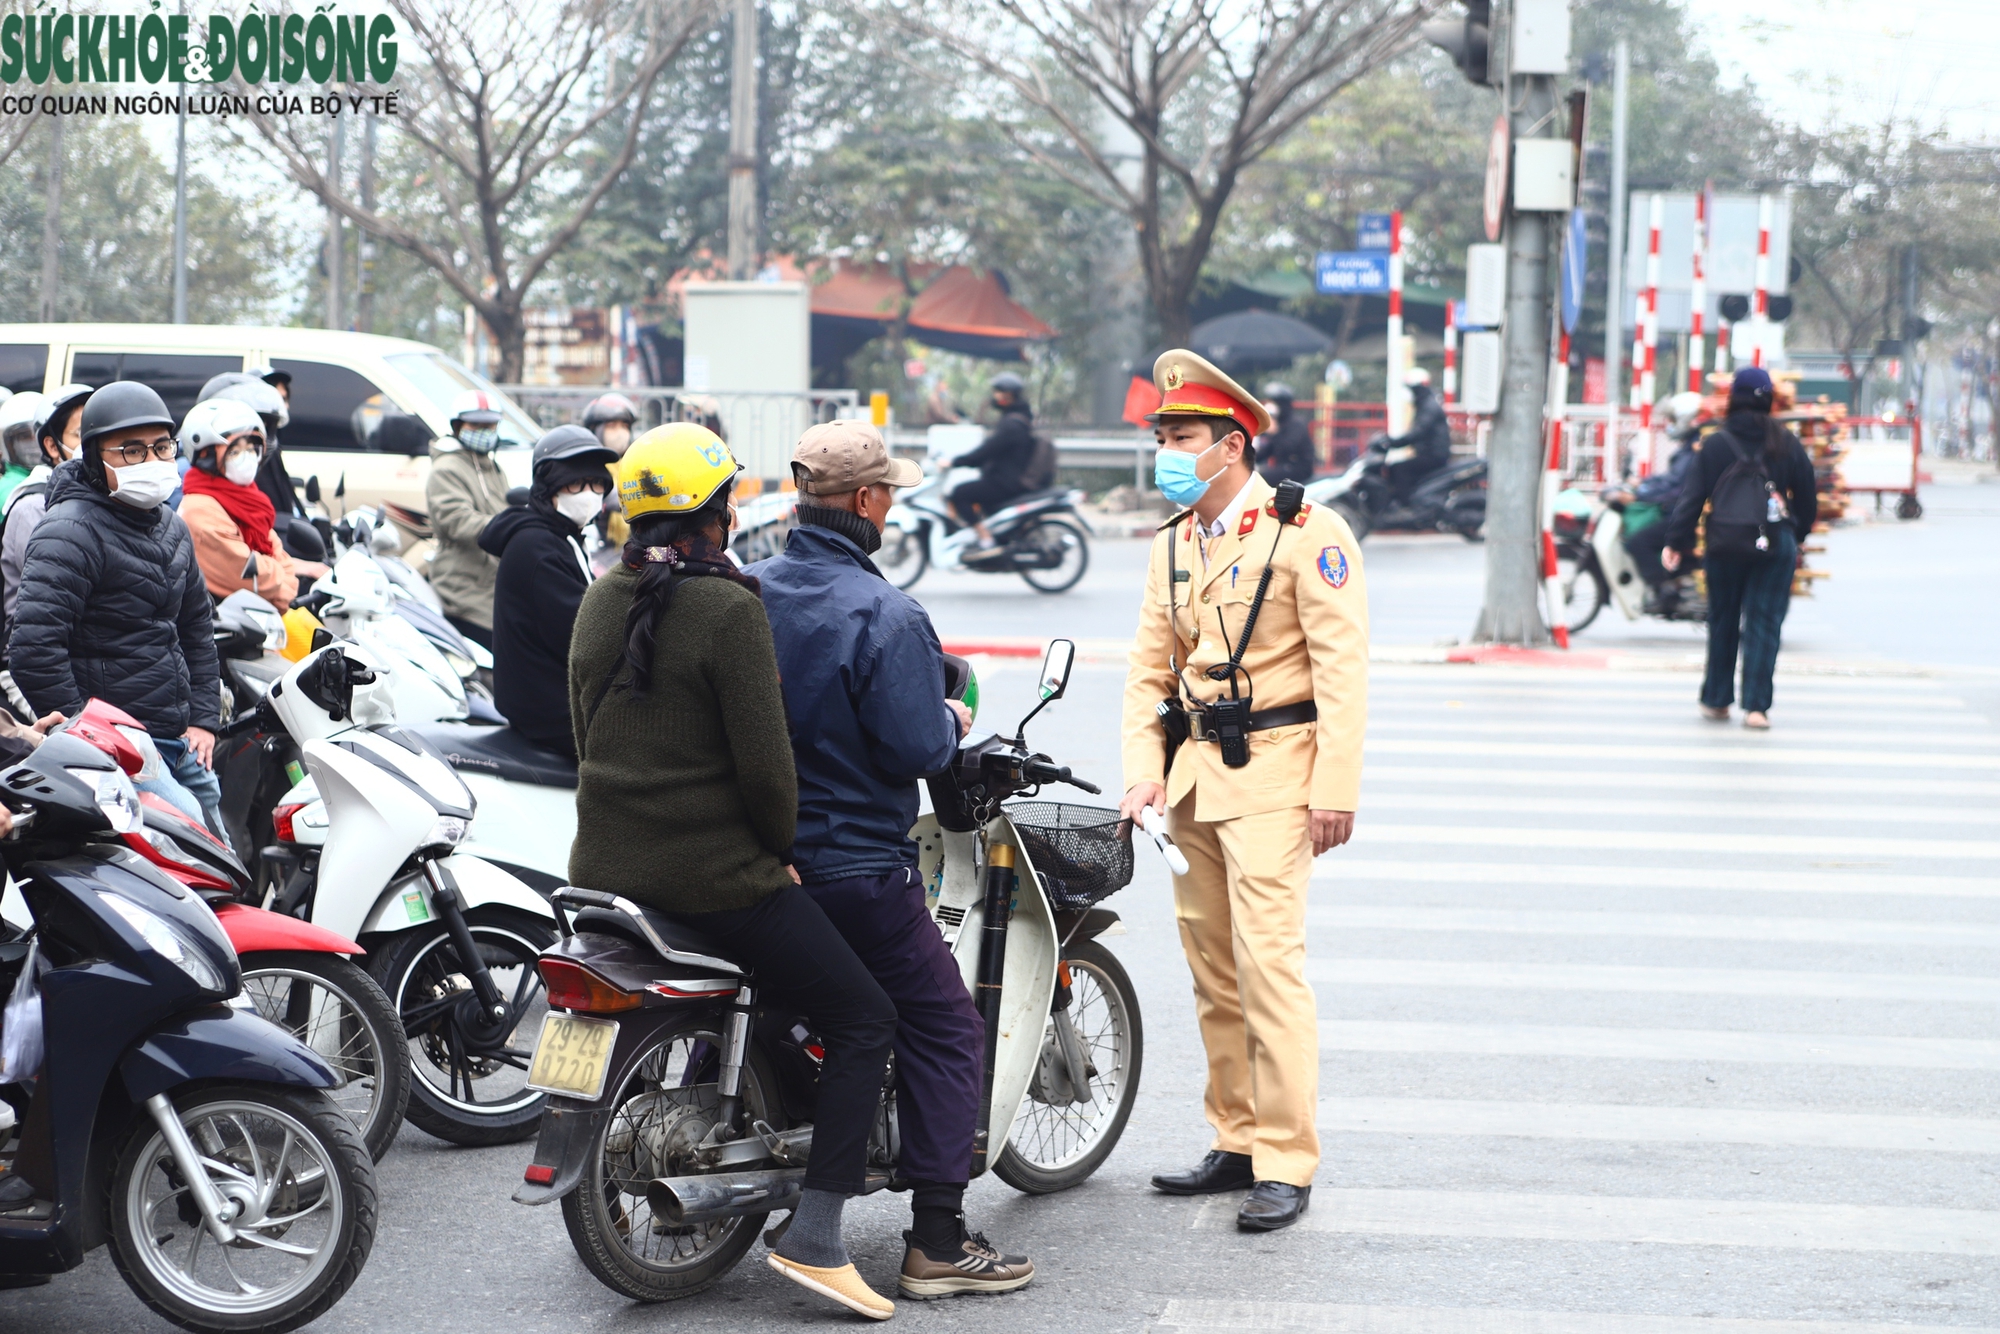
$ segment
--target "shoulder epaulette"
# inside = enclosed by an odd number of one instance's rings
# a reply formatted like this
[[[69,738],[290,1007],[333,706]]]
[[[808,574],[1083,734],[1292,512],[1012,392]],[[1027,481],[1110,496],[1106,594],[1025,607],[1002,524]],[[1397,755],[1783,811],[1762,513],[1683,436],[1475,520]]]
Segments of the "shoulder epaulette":
[[[1303,527],[1312,508],[1311,503],[1301,503],[1300,507],[1292,521],[1293,525]],[[1276,518],[1276,511],[1275,500],[1267,502],[1264,512]]]

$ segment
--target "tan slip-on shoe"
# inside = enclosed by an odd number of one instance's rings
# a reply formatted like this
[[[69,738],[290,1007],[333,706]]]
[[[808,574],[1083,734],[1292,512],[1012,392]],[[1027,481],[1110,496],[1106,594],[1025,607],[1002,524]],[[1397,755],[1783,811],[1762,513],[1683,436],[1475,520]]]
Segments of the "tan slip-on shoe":
[[[796,1283],[835,1301],[857,1313],[875,1320],[887,1320],[895,1313],[895,1304],[870,1289],[852,1263],[836,1268],[818,1268],[789,1260],[773,1252],[766,1257],[770,1266]]]
[[[1700,708],[1701,715],[1706,721],[1717,722],[1728,722],[1731,716],[1729,708],[1712,708],[1703,704]]]
[[[1742,721],[1743,727],[1750,730],[1769,731],[1771,726],[1768,715],[1758,711],[1752,711],[1745,714]]]
[[[926,1300],[968,1294],[992,1294],[1016,1290],[1033,1281],[1034,1265],[1025,1256],[1000,1253],[977,1231],[969,1234],[958,1249],[948,1254],[933,1253],[921,1246],[906,1232],[906,1256],[899,1281],[899,1292],[907,1298]]]

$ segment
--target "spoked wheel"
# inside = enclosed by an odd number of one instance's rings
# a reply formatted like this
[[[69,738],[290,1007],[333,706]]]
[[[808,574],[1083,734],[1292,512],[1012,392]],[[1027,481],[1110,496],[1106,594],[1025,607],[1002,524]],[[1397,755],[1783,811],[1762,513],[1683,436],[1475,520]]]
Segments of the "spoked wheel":
[[[1553,609],[1556,618],[1572,633],[1579,632],[1592,623],[1610,597],[1608,583],[1594,555],[1586,548],[1565,544],[1557,548],[1558,585],[1564,605]]]
[[[339,1300],[364,1267],[374,1240],[377,1203],[372,1163],[351,1119],[318,1092],[240,1086],[207,1088],[175,1099],[175,1106],[216,1191],[235,1211],[226,1243],[212,1234],[157,1125],[143,1113],[117,1164],[109,1190],[113,1259],[129,1286],[152,1310],[180,1327],[201,1331],[287,1331],[316,1319]]]
[[[291,1032],[328,1062],[344,1081],[328,1095],[355,1123],[373,1158],[379,1160],[392,1143],[404,1119],[410,1084],[410,1058],[402,1025],[383,989],[359,966],[339,956],[299,952],[257,952],[243,957],[243,989],[263,1018]]]
[[[1016,559],[1033,559],[1037,567],[1020,567],[1018,571],[1027,583],[1039,591],[1052,594],[1066,591],[1081,580],[1088,568],[1089,550],[1087,536],[1073,524],[1057,520],[1043,519],[1007,544]]]
[[[373,970],[402,1020],[413,1078],[406,1116],[417,1127],[448,1142],[475,1147],[522,1140],[536,1130],[546,1096],[525,1087],[534,1044],[547,1010],[545,991],[535,965],[539,952],[555,939],[549,925],[505,910],[481,909],[467,914],[467,924],[488,971],[509,1009],[505,1020],[489,1021],[481,1012],[473,987],[441,922],[399,934],[373,956]]]
[[[871,558],[890,583],[898,589],[908,589],[918,581],[928,567],[927,535],[921,531],[913,532],[891,525],[883,531],[881,545]]]
[[[1095,940],[1071,947],[1066,955],[1072,998],[1067,1013],[1083,1048],[1090,1100],[1082,1100],[1068,1078],[1053,1015],[1044,1042],[1044,1054],[994,1170],[1008,1185],[1029,1194],[1051,1193],[1077,1185],[1094,1173],[1116,1147],[1135,1102],[1143,1056],[1143,1034],[1137,999],[1129,977],[1114,955]]]
[[[609,1113],[577,1188],[562,1199],[563,1216],[574,1247],[588,1269],[610,1289],[635,1300],[653,1302],[687,1297],[708,1288],[737,1264],[757,1237],[766,1214],[746,1215],[703,1225],[676,1225],[653,1215],[645,1188],[655,1178],[694,1174],[693,1151],[715,1124],[719,1099],[716,1080],[722,1037],[713,1021],[690,1016],[660,1031],[607,1105]],[[760,1120],[779,1127],[769,1093],[773,1085],[754,1050],[745,1068],[743,1086],[745,1124]]]

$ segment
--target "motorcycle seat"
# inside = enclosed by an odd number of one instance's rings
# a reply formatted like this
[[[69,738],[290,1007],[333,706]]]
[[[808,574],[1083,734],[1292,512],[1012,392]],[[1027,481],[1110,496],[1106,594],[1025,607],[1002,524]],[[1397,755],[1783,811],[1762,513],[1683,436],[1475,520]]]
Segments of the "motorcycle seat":
[[[747,976],[750,970],[730,959],[710,936],[665,913],[635,904],[648,925],[671,950],[679,954],[699,957],[736,975]],[[590,906],[576,909],[573,916],[575,930],[611,934],[651,948],[654,942],[646,940],[629,917],[618,909]]]
[[[577,764],[565,756],[533,743],[506,726],[480,726],[446,723],[406,724],[403,729],[429,743],[457,770],[491,776],[506,781],[574,790],[577,786]]]

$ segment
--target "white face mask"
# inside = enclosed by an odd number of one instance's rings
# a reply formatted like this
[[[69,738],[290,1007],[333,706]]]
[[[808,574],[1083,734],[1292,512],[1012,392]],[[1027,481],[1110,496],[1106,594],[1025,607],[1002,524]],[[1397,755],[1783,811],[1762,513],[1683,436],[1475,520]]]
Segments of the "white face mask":
[[[114,500],[136,509],[149,509],[157,507],[169,497],[180,483],[180,472],[173,461],[150,460],[142,463],[107,468],[107,473],[115,473],[118,488],[111,493]]]
[[[593,522],[603,507],[604,498],[591,489],[572,494],[558,494],[554,500],[554,506],[558,513],[580,528]]]
[[[250,485],[254,480],[261,461],[259,457],[251,454],[239,454],[229,457],[225,463],[223,474],[228,481],[240,485]]]

